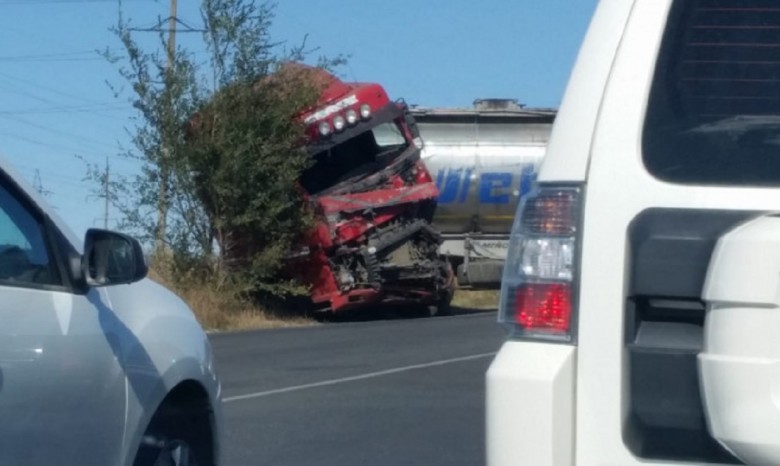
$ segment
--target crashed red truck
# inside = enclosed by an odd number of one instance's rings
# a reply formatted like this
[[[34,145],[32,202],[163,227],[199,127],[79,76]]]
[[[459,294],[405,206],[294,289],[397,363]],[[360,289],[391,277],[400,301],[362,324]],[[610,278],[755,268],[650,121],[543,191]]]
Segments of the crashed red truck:
[[[285,269],[285,274],[294,276],[310,289],[310,300],[314,310],[336,312],[382,304],[399,304],[431,314],[447,314],[454,289],[454,275],[450,263],[438,252],[443,238],[431,225],[438,195],[438,188],[421,160],[422,143],[414,119],[403,102],[392,102],[381,85],[370,83],[345,83],[323,70],[291,63],[267,81],[285,84],[290,77],[307,79],[320,90],[316,105],[295,116],[305,127],[304,148],[312,159],[309,167],[299,176],[298,184],[308,208],[314,215],[314,226],[299,240],[300,248],[291,251]],[[201,114],[195,114],[189,122],[188,137],[193,138],[202,130]],[[239,243],[229,253],[234,257],[244,257],[250,248]]]
[[[300,279],[311,287],[311,299],[316,309],[335,312],[378,304],[415,304],[433,313],[447,313],[454,288],[452,267],[438,251],[442,236],[431,226],[439,191],[420,157],[422,143],[414,120],[404,103],[391,101],[383,87],[373,83],[345,83],[322,70],[318,75],[325,84],[316,107],[299,116],[307,128],[308,142],[306,148],[313,158],[312,166],[300,177],[300,185],[316,215],[316,227],[306,236],[305,246],[291,256],[294,270]]]

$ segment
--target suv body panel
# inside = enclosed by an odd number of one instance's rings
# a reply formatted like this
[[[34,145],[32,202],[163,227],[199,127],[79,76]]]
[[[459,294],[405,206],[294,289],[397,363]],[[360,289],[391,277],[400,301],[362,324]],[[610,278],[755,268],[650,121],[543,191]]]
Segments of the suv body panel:
[[[642,160],[642,136],[647,104],[658,52],[672,2],[668,0],[637,0],[630,18],[606,89],[594,134],[590,165],[587,175],[587,194],[585,202],[580,285],[578,369],[577,378],[577,464],[646,464],[646,459],[637,458],[625,445],[624,434],[629,401],[627,359],[624,341],[624,304],[628,295],[628,277],[631,263],[626,232],[639,213],[652,208],[758,211],[777,209],[777,189],[748,187],[722,187],[673,184],[659,180],[647,172]]]
[[[585,179],[588,167],[590,149],[604,89],[607,84],[617,49],[624,31],[625,25],[633,5],[633,1],[610,0],[600,2],[588,29],[585,39],[576,60],[572,73],[578,79],[570,79],[563,97],[562,104],[556,118],[538,177],[539,183],[551,180],[558,182],[580,182]]]
[[[576,356],[576,347],[565,345],[554,345],[517,341],[509,341],[503,345],[489,369],[486,382],[487,398],[495,402],[487,404],[487,449],[488,465],[532,464],[561,466],[572,464],[574,453],[574,407]]]
[[[777,339],[777,330],[780,326],[780,295],[777,290],[780,273],[780,218],[775,214],[759,217],[739,226],[721,236],[712,255],[702,296],[707,305],[704,345],[698,357],[703,397],[707,412],[710,431],[730,450],[749,464],[778,464],[780,460],[780,448],[776,434],[780,425],[780,410],[777,402],[778,370],[780,358],[780,346]],[[749,263],[749,273],[744,269]]]
[[[686,209],[698,212],[726,211],[761,212],[777,210],[780,189],[767,187],[683,185],[665,182],[648,173],[643,161],[642,139],[651,86],[672,0],[601,0],[569,83],[538,178],[541,184],[583,183],[584,189],[583,225],[581,233],[577,341],[572,363],[555,357],[561,350],[557,344],[507,341],[488,372],[488,458],[490,466],[510,464],[661,465],[675,459],[639,457],[627,444],[631,397],[630,355],[626,339],[626,304],[631,295],[632,257],[629,233],[635,220],[650,209]],[[546,417],[523,419],[528,412],[539,413],[528,399],[521,408],[517,403],[522,394],[538,391],[525,358],[535,358],[541,365],[549,365],[546,374],[558,374],[567,367],[573,367],[574,403],[547,407]],[[529,433],[530,427],[562,418],[572,419],[574,435],[570,445],[567,436],[551,437],[564,429]],[[519,449],[520,439],[513,444],[506,440],[506,428],[517,438],[527,435],[551,436]],[[575,448],[570,461],[546,455],[551,440],[562,451]],[[554,390],[556,377],[545,377],[549,392]],[[686,458],[681,464],[717,464]],[[560,417],[559,409],[572,409],[572,414]],[[501,385],[514,386],[511,392]]]

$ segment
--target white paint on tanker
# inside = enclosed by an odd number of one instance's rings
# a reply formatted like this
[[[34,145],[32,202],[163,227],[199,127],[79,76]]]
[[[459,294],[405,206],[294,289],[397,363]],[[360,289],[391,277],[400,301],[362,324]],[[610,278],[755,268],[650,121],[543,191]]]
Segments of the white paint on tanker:
[[[490,235],[509,235],[517,204],[521,197],[530,190],[545,152],[556,111],[545,109],[527,109],[515,104],[508,106],[504,102],[503,106],[493,106],[489,109],[431,109],[417,108],[412,110],[419,127],[424,144],[422,156],[440,191],[434,226],[445,235],[461,235],[469,233],[478,233]]]
[[[461,284],[495,287],[499,284],[503,263],[507,256],[509,237],[517,205],[522,198],[531,190],[544,155],[556,112],[550,109],[528,109],[514,101],[492,99],[485,101],[476,101],[473,109],[437,109],[413,108],[412,113],[417,122],[423,142],[422,159],[440,190],[432,226],[442,233],[444,241],[439,250],[458,264],[458,275]]]

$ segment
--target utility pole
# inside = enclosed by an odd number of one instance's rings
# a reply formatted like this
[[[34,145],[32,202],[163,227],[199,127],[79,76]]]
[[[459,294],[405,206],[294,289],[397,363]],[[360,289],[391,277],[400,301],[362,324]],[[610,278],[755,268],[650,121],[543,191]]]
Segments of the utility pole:
[[[45,189],[43,185],[42,180],[39,169],[35,169],[35,173],[33,183],[33,189],[40,195],[44,197],[49,197],[51,194],[51,192]]]
[[[167,135],[163,134],[163,141],[160,168],[160,180],[158,204],[158,219],[156,235],[156,251],[162,252],[165,245],[165,238],[168,208],[168,181],[170,174],[168,168],[168,160],[170,152],[170,148],[167,140]],[[169,33],[167,47],[167,57],[166,86],[169,86],[172,76],[176,49],[175,43],[177,19],[177,0],[170,0]]]
[[[106,156],[106,169],[104,179],[104,229],[108,229],[109,217],[109,185],[110,171],[109,160]]]
[[[169,26],[168,49],[168,66],[169,72],[172,67],[175,54],[175,41],[177,18],[177,0],[170,0],[170,11]]]

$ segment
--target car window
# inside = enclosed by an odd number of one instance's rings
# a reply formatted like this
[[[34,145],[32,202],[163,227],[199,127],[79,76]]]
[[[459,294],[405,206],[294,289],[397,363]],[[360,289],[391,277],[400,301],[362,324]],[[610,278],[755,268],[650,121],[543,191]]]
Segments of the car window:
[[[780,185],[780,38],[780,4],[773,0],[677,0],[673,5],[661,48],[649,102],[643,137],[643,155],[645,166],[656,177],[672,182],[723,185]]]
[[[60,284],[57,270],[50,258],[49,251],[44,240],[43,229],[41,225],[27,209],[2,186],[0,186],[0,285],[51,285]]]

